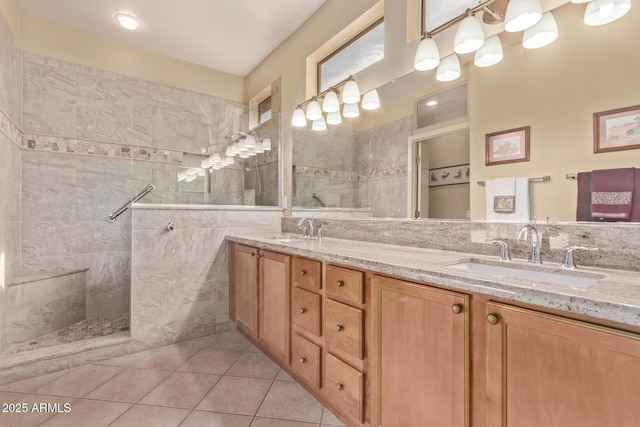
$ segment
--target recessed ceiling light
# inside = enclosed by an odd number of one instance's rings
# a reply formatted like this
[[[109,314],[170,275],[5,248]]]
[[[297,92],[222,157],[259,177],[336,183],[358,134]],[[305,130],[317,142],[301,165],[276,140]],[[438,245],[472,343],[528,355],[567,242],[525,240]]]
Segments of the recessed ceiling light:
[[[115,15],[116,19],[122,27],[128,30],[136,30],[140,24],[137,18],[131,15],[123,13],[119,13]]]
[[[438,101],[434,100],[430,100],[426,102],[426,105],[429,106],[434,106],[438,104]]]

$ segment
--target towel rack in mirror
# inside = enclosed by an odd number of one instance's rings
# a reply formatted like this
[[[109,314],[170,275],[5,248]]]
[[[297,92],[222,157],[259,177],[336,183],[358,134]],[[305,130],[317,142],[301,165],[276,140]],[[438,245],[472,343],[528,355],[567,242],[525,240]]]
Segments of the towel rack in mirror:
[[[545,175],[540,177],[535,177],[529,178],[529,182],[547,182],[551,180],[551,176],[549,175]],[[486,183],[486,181],[482,180],[484,181],[477,181],[477,184],[480,185],[485,185]]]

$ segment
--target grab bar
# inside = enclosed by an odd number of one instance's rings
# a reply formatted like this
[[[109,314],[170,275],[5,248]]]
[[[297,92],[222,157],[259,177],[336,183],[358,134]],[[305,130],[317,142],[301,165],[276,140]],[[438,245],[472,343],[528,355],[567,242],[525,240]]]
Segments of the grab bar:
[[[113,213],[108,216],[107,220],[112,223],[124,212],[133,204],[145,196],[149,193],[155,190],[156,187],[154,185],[150,184],[141,192],[136,196]]]

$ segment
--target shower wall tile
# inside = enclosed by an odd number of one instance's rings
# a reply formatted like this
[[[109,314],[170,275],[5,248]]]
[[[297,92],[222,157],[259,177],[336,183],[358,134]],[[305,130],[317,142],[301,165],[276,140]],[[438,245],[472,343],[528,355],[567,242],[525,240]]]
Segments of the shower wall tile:
[[[131,332],[133,338],[142,342],[156,345],[172,343],[229,329],[228,300],[218,301],[228,295],[228,254],[224,236],[231,230],[247,232],[265,231],[278,232],[282,214],[281,210],[258,211],[219,209],[151,209],[143,207],[134,207],[133,212]],[[174,231],[167,231],[166,226],[169,220],[175,224]]]
[[[360,171],[364,173],[370,173],[377,170],[386,169],[393,167],[406,165],[407,161],[408,137],[412,136],[412,115],[404,118],[382,125],[367,131],[363,137],[364,143],[362,146],[363,152],[361,158],[362,162]]]
[[[22,95],[23,99],[23,130],[32,132],[59,136],[76,137],[77,115],[77,87],[78,73],[80,66],[55,59],[29,53],[24,53],[23,62],[23,70],[24,74]]]
[[[27,221],[51,221],[60,220],[64,221],[74,220],[76,216],[76,202],[75,198],[76,176],[76,159],[72,156],[35,152],[24,152],[22,164],[22,201],[23,211],[22,220]]]
[[[130,80],[121,75],[85,66],[80,66],[77,75],[77,137],[101,141],[121,143],[128,143],[132,120],[132,100],[129,90]]]
[[[22,223],[22,237],[23,259],[44,256],[69,255],[74,254],[75,244],[75,225],[74,221],[61,220],[52,222],[32,221]]]
[[[77,166],[76,211],[77,219],[81,220],[94,219],[104,219],[122,205],[130,200],[134,194],[131,182],[132,168],[132,162],[128,160],[111,159],[107,158],[88,157],[78,161]]]
[[[87,318],[91,318],[106,315],[113,315],[130,311],[130,252],[126,250],[119,252],[90,253],[79,255],[77,264],[82,268],[88,268],[86,282],[86,304]]]
[[[406,218],[407,214],[407,193],[406,195],[407,180],[406,176],[404,177],[367,181],[367,194],[369,205],[373,210],[375,217],[402,218]]]
[[[164,86],[157,85],[153,93],[152,146],[172,149],[192,153],[202,153],[203,148],[208,147],[210,139],[212,104],[211,98],[205,95],[172,88]]]
[[[295,148],[293,156],[293,164],[297,166],[310,166],[329,169],[348,171],[358,171],[361,153],[358,137],[359,132],[344,128],[330,127],[324,132],[320,133],[306,128],[302,129],[293,129],[293,139],[295,142]]]
[[[134,145],[143,146],[151,146],[152,142],[153,104],[153,92],[154,84],[140,79],[125,77],[128,81],[128,89],[131,94],[132,112],[131,124],[129,138],[128,142]]]
[[[0,13],[0,110],[4,111],[11,120],[20,127],[21,124],[21,111],[22,69],[22,52],[18,43],[4,16]]]
[[[130,248],[131,238],[131,223],[130,216],[122,214],[114,223],[106,221],[106,217],[99,220],[89,221],[74,221],[75,228],[74,233],[76,237],[74,252],[81,254],[86,253],[117,252],[126,251]]]
[[[211,109],[211,140],[222,142],[225,146],[230,142],[224,139],[233,132],[244,131],[248,130],[247,110],[246,106],[235,102],[218,98],[212,98]]]
[[[9,327],[8,332],[8,339],[9,343],[23,342],[67,326],[85,319],[85,272],[73,274],[11,286],[7,290]]]

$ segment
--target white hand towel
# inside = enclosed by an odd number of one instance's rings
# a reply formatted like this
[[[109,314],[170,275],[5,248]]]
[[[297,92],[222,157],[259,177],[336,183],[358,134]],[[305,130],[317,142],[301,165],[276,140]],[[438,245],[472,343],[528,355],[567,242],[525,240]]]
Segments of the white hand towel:
[[[508,178],[499,178],[492,180],[487,180],[486,185],[486,220],[491,221],[529,222],[530,218],[529,183],[528,177],[515,178],[512,177]],[[501,198],[509,197],[510,196],[515,196],[515,200],[513,206],[513,211],[509,212],[496,212],[495,208],[495,204],[496,197]]]

